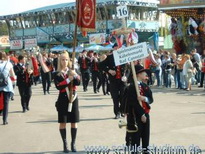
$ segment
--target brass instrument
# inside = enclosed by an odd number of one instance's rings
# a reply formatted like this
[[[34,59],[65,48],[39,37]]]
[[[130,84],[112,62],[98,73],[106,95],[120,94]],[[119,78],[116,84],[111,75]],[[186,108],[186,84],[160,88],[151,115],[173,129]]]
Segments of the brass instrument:
[[[134,133],[138,131],[138,127],[136,123],[132,125],[128,125],[126,121],[125,123],[125,120],[120,120],[118,124],[118,125],[120,129],[124,127],[126,127],[126,129],[128,133]]]
[[[33,72],[32,65],[31,67],[32,63],[31,65],[30,61],[27,61],[25,65],[26,69],[26,73],[28,73],[30,79],[30,76]]]
[[[42,67],[44,73],[50,72],[49,71],[49,69],[43,60],[42,54],[39,53],[39,57],[38,57],[40,64]]]

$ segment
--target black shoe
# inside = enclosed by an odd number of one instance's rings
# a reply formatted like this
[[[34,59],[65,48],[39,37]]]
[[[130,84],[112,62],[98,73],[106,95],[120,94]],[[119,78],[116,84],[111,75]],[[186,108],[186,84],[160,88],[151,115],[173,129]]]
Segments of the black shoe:
[[[71,148],[72,152],[77,152],[75,145],[76,144],[71,143]]]
[[[22,109],[24,110],[21,112],[25,113],[26,111],[26,109]]]
[[[48,94],[51,94],[49,93],[51,92],[47,91]]]
[[[95,95],[97,92],[98,91],[94,91]]]
[[[126,116],[122,113],[121,112],[121,117],[125,117]]]
[[[25,107],[27,108],[25,109],[29,111],[31,109],[29,107]]]
[[[11,97],[11,101],[15,100],[13,99],[15,98]]]
[[[72,152],[77,152],[75,144],[77,132],[77,128],[71,128],[71,148]]]
[[[120,114],[117,114],[114,119],[119,119],[120,118]]]
[[[63,152],[65,153],[69,153],[69,151],[67,147],[64,147],[64,151]]]
[[[4,120],[3,125],[7,125],[8,123],[9,122],[5,121]]]
[[[46,92],[44,92],[44,95],[46,95]]]
[[[200,88],[204,87],[200,85],[201,86],[197,86]]]

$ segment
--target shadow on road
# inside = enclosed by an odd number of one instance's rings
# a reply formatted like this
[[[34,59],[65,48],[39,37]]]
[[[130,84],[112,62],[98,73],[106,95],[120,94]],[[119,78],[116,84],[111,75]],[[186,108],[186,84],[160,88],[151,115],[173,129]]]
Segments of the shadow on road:
[[[79,121],[97,121],[110,120],[114,118],[97,118],[95,119],[82,119]]]
[[[180,89],[172,88],[161,88],[153,87],[151,88],[153,93],[165,93],[170,94],[168,93],[173,93],[181,95],[194,96],[205,96],[205,92],[204,89],[200,89],[194,88],[193,90],[189,91],[184,90]]]
[[[40,121],[35,121],[25,122],[28,123],[37,123],[42,124],[53,123],[57,123],[59,121],[55,120],[44,120]]]
[[[88,105],[86,106],[81,106],[78,108],[92,108],[105,107],[109,107],[114,105]]]
[[[193,112],[195,113],[191,113],[194,114],[205,114],[205,112]]]
[[[13,114],[18,113],[22,113],[22,111],[12,111],[8,113],[10,114],[15,113]]]

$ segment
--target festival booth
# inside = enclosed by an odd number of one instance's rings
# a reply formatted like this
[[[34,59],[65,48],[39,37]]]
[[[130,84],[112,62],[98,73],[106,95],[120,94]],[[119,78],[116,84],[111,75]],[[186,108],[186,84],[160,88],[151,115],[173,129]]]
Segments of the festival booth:
[[[189,53],[193,48],[196,48],[199,53],[202,53],[202,51],[205,47],[205,1],[203,0],[161,0],[160,2],[159,9],[171,17],[169,32],[171,35],[173,43],[173,47],[177,54],[185,53]]]

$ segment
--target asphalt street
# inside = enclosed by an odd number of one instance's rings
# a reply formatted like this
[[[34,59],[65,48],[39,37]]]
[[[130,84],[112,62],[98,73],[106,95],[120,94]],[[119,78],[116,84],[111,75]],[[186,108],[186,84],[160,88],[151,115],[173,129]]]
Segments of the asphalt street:
[[[150,147],[154,148],[155,150],[184,148],[188,153],[200,151],[205,152],[205,90],[194,86],[192,91],[184,91],[184,90],[160,88],[152,87],[154,98],[150,115],[151,117],[151,130]],[[19,95],[17,87],[15,90],[15,94],[14,101],[10,101],[9,110],[8,125],[4,125],[0,124],[0,153],[61,153],[63,147],[61,138],[58,129],[59,125],[57,122],[57,113],[55,107],[55,102],[59,93],[52,84],[50,94],[45,95],[43,94],[42,85],[38,85],[33,87],[33,92],[30,104],[30,111],[23,113],[22,112]],[[118,120],[112,119],[114,118],[112,101],[109,95],[104,96],[101,92],[95,95],[93,92],[92,86],[90,86],[87,92],[83,92],[81,86],[79,86],[78,91],[80,110],[80,117],[81,121],[78,125],[77,146],[78,153],[89,153],[89,151],[95,152],[104,149],[109,149],[109,153],[115,153],[117,148],[122,153],[120,150],[125,144],[125,129],[118,129]],[[68,131],[67,136],[70,149],[70,125],[66,125]]]

